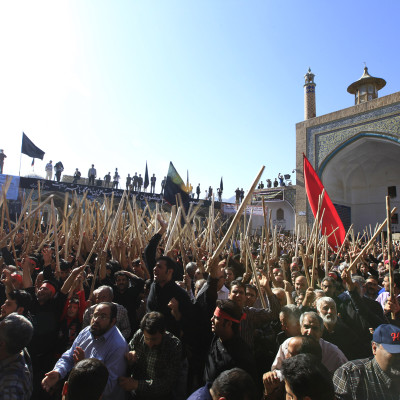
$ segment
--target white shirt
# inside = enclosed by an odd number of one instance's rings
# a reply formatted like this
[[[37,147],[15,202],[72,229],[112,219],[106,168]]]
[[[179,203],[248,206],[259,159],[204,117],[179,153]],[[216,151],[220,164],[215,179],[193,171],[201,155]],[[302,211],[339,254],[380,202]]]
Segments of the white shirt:
[[[218,300],[227,300],[229,295],[229,288],[228,290],[225,286],[221,286],[223,287],[217,292],[218,298]]]
[[[329,372],[333,373],[340,367],[348,361],[346,357],[340,349],[335,345],[331,343],[326,341],[321,338],[319,341],[322,351],[322,363],[329,371]],[[282,366],[282,361],[287,358],[289,341],[292,339],[288,337],[282,344],[279,348],[278,352],[274,361],[271,368],[272,371],[276,370],[280,370]]]

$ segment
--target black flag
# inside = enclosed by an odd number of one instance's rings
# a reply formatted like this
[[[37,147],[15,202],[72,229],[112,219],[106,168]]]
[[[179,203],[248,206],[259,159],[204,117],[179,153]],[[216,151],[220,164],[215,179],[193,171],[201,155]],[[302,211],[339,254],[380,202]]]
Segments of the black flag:
[[[171,161],[170,163],[167,176],[166,184],[164,190],[164,198],[168,203],[172,205],[176,205],[176,200],[175,196],[179,193],[181,194],[182,201],[184,205],[189,203],[189,194],[185,191],[186,187],[185,184],[173,165]]]
[[[26,136],[24,132],[23,133],[22,144],[21,149],[21,153],[22,153],[34,158],[40,158],[42,161],[45,153],[40,149]]]
[[[147,160],[146,162],[145,176],[144,181],[144,189],[146,189],[148,187],[149,183],[148,169],[147,164]]]
[[[221,176],[220,187],[221,192],[223,192],[223,179]]]

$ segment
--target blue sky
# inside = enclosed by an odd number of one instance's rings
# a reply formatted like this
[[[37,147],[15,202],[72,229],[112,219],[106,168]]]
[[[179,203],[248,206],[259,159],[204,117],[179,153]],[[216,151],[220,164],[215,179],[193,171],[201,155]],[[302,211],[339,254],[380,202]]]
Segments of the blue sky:
[[[227,1],[212,0],[70,1],[36,1],[9,1],[0,3],[0,147],[6,152],[5,173],[18,175],[22,131],[46,153],[43,161],[36,160],[35,172],[44,176],[44,166],[50,160],[63,162],[66,174],[72,174],[77,166],[85,177],[92,162],[101,176],[118,167],[123,183],[127,174],[144,173],[147,159],[150,174],[157,175],[157,190],[171,160],[185,181],[187,169],[194,188],[200,182],[203,193],[209,186],[218,187],[222,175],[224,180],[224,198],[232,197],[237,186],[247,189],[262,165],[266,166],[263,179],[276,177],[278,173],[290,173],[295,166],[295,124],[304,118],[303,77],[309,66],[316,75],[317,116],[354,105],[353,97],[345,91],[349,84],[361,77],[365,60],[371,75],[384,78],[388,83],[379,96],[400,91],[398,24],[400,3],[393,1],[356,1]],[[31,159],[22,155],[21,175],[31,173]]]

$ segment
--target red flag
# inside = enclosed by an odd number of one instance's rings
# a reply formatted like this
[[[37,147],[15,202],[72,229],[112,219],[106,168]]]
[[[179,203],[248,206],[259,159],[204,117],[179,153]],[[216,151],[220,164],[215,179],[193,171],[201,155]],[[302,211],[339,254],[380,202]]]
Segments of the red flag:
[[[325,192],[320,213],[322,213],[325,208],[321,229],[323,235],[326,228],[326,235],[328,235],[335,229],[339,227],[328,239],[328,243],[332,248],[337,250],[337,242],[340,247],[345,238],[346,232],[342,222],[335,208],[326,191]],[[303,153],[303,162],[305,186],[309,203],[315,218],[318,208],[319,195],[323,192],[324,187],[318,176],[306,156]]]

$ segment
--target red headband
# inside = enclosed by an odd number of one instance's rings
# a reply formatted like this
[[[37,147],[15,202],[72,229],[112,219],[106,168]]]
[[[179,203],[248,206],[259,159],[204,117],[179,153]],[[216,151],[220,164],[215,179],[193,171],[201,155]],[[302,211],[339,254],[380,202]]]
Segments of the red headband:
[[[24,282],[23,281],[23,280],[22,276],[16,273],[12,273],[11,276],[11,278],[13,278],[20,283]]]
[[[41,288],[44,287],[48,289],[52,292],[52,296],[54,296],[56,292],[56,291],[55,287],[50,283],[48,282],[41,284]]]
[[[246,313],[243,313],[240,320],[235,319],[225,312],[218,307],[217,306],[214,312],[214,316],[228,320],[239,324],[241,320],[246,319]]]

